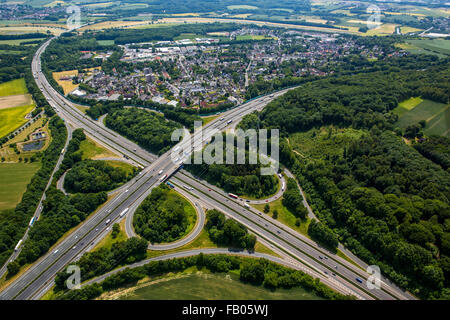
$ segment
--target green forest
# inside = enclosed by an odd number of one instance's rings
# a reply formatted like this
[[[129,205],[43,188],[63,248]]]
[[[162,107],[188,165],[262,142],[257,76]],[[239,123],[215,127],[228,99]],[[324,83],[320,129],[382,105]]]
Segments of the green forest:
[[[336,79],[332,77],[306,84],[273,101],[260,113],[247,116],[242,123],[242,128],[281,128],[283,137],[280,147],[280,159],[296,176],[306,193],[313,210],[322,222],[309,225],[308,232],[312,238],[333,250],[339,240],[367,263],[379,265],[383,273],[401,286],[422,298],[433,299],[449,297],[449,261],[450,176],[448,170],[449,139],[444,137],[410,136],[410,146],[401,139],[410,132],[394,127],[398,117],[391,112],[401,101],[416,96],[447,104],[449,100],[449,61],[442,60],[437,64],[430,59],[426,72],[411,68],[411,57],[406,57],[404,69],[394,67],[401,64],[399,59],[387,70],[345,76]],[[320,148],[326,146],[313,131],[326,125],[338,128],[364,129],[350,139],[342,140],[338,148]],[[310,148],[295,150],[286,138],[292,140],[296,132],[313,132],[308,143],[317,149],[309,156]],[[335,142],[334,130],[330,129],[324,139]],[[419,66],[426,62],[417,57]]]
[[[195,220],[196,214],[194,209],[187,200],[183,198],[169,188],[165,184],[161,184],[160,186],[152,190],[151,194],[143,201],[136,211],[133,217],[133,223],[136,233],[140,235],[152,243],[172,242],[179,239],[186,234],[189,225],[195,224]]]
[[[262,198],[273,195],[278,191],[279,181],[276,176],[261,175],[261,169],[262,165],[258,157],[257,164],[249,164],[250,155],[248,151],[248,143],[247,141],[245,153],[245,164],[208,164],[204,162],[201,164],[190,164],[185,166],[187,170],[196,176],[205,180],[229,192],[239,195],[247,196],[255,198]],[[238,150],[236,143],[233,149],[234,158],[237,158]],[[226,142],[223,145],[223,155],[226,156]],[[210,143],[215,144],[214,141]]]
[[[205,227],[211,240],[215,243],[221,246],[226,246],[243,249],[253,250],[256,243],[256,236],[248,233],[248,231],[246,227],[232,219],[226,219],[223,213],[215,209],[207,211],[207,222]]]
[[[90,160],[85,160],[75,164],[67,173],[64,179],[64,187],[67,192],[74,193],[94,193],[113,190],[132,178],[126,171],[121,168],[115,168],[108,165],[106,161]]]

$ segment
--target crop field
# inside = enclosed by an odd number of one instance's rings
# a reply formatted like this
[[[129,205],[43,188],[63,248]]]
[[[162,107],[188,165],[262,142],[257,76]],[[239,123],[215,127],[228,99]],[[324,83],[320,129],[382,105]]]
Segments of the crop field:
[[[400,117],[407,112],[411,110],[424,101],[419,97],[413,97],[400,103],[399,104],[393,111],[396,114]]]
[[[0,27],[0,34],[8,34],[29,33],[33,33],[37,32],[42,33],[47,33],[47,31],[49,31],[53,34],[55,35],[59,35],[67,30],[61,24],[61,27],[45,26],[18,26],[4,27]],[[26,40],[21,39],[23,40],[20,41],[30,41],[30,39]],[[34,40],[36,39],[31,39]]]
[[[25,42],[37,40],[41,40],[44,38],[40,38],[38,39],[18,39],[4,40],[0,40],[0,45],[6,44],[9,45],[22,45],[23,42]],[[38,44],[26,44],[26,46],[35,46]]]
[[[119,296],[119,300],[182,300],[186,299],[191,300],[243,300],[247,299],[258,300],[270,299],[271,300],[321,300],[318,296],[301,288],[269,290],[261,286],[256,286],[240,282],[237,275],[233,274],[214,274],[203,272],[194,272],[196,273],[174,275],[150,282],[140,286],[134,290],[127,290],[126,294]]]
[[[35,106],[33,105],[27,105],[25,106],[17,107],[4,109],[0,109],[0,137],[3,137],[18,128],[22,125],[28,121],[25,116],[33,110]]]
[[[146,21],[103,21],[105,22],[101,22],[87,26],[83,27],[79,29],[80,31],[93,30],[98,30],[114,28],[125,28],[142,26],[150,24],[152,22]]]
[[[259,8],[255,6],[245,5],[229,5],[231,6],[227,6],[227,9],[232,10],[237,10],[241,9],[250,10],[255,10]]]
[[[424,133],[428,135],[440,135],[450,137],[450,105],[435,102],[428,100],[424,100],[408,111],[402,113],[397,124],[400,128],[405,128],[410,125],[418,123],[421,120],[425,120],[427,123],[424,129]]]
[[[421,40],[408,40],[405,44],[404,49],[410,51],[411,53],[422,54],[432,54],[437,55],[443,57],[450,56],[450,40],[440,39],[423,39]]]
[[[40,167],[40,163],[0,163],[0,211],[14,208],[20,201],[22,196],[26,189],[26,187],[31,180],[32,177]]]
[[[24,94],[28,92],[26,86],[25,81],[22,77],[21,79],[18,79],[6,82],[0,84],[0,97],[13,95],[17,95]]]
[[[68,70],[70,71],[55,72],[54,71],[52,75],[56,82],[63,88],[64,92],[65,96],[66,95],[79,87],[79,85],[77,84],[73,84],[72,80],[60,80],[61,78],[68,77],[78,76],[78,70]]]

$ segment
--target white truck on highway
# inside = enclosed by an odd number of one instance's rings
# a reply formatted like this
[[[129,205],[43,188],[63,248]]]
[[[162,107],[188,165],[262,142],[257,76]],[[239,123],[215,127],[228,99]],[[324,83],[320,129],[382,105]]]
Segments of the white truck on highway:
[[[22,243],[23,240],[22,239],[20,240],[19,241],[16,246],[14,250],[16,252],[17,252]]]
[[[124,209],[122,212],[121,212],[119,216],[122,217],[128,212],[129,208]]]

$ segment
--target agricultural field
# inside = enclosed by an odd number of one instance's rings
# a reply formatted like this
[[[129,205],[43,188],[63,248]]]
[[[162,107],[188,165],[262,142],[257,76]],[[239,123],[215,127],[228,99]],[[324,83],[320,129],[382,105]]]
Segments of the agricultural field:
[[[28,25],[26,26],[20,26],[0,27],[0,34],[13,34],[30,33],[34,33],[38,32],[41,33],[45,33],[49,32],[53,34],[54,35],[59,35],[67,30],[65,27],[65,25],[61,25],[57,27],[55,26],[34,26]],[[26,40],[21,39],[23,40],[20,41],[30,41],[30,39]]]
[[[256,286],[240,282],[237,274],[213,274],[208,272],[198,271],[194,267],[191,272],[187,272],[169,275],[156,280],[151,280],[134,288],[126,289],[121,292],[113,294],[115,299],[124,300],[182,300],[186,299],[199,300],[242,300],[246,299],[259,300],[269,299],[272,300],[321,300],[318,296],[301,288],[269,290],[261,286]]]
[[[78,70],[68,70],[70,71],[55,72],[54,71],[52,75],[54,79],[63,89],[65,95],[66,95],[79,87],[79,85],[77,84],[73,84],[72,80],[71,79],[67,80],[61,80],[61,78],[78,76]]]
[[[28,92],[26,86],[25,81],[23,78],[19,79],[18,79],[6,82],[0,84],[0,97],[8,96],[13,95],[19,95],[24,94]]]
[[[79,29],[80,31],[93,30],[100,30],[114,28],[132,28],[140,26],[144,26],[152,23],[148,21],[125,21],[119,20],[121,21],[107,21],[101,22],[87,26],[85,26]]]
[[[393,111],[396,114],[400,117],[404,114],[411,110],[424,101],[419,97],[413,97],[400,103],[399,104]]]
[[[422,39],[418,40],[408,40],[404,43],[397,44],[396,46],[403,49],[408,51],[414,54],[429,54],[436,55],[443,58],[450,56],[450,40],[440,39]]]
[[[411,108],[405,112],[404,104],[401,104],[393,111],[401,115],[397,123],[398,127],[405,128],[410,125],[415,124],[422,120],[426,120],[426,126],[423,131],[427,135],[440,135],[450,137],[450,105],[435,102],[428,100],[424,100]],[[403,102],[407,104],[409,102]],[[409,106],[412,106],[411,102]],[[398,108],[404,108],[399,110]]]
[[[24,106],[10,108],[0,109],[0,137],[3,137],[7,135],[27,122],[25,116],[29,113],[34,109],[35,105],[28,105]]]
[[[9,45],[22,45],[23,42],[42,40],[44,38],[37,38],[35,39],[18,39],[4,40],[0,40],[0,45],[6,44]],[[35,46],[38,44],[25,44],[25,46]]]
[[[24,192],[32,177],[40,167],[40,163],[0,163],[0,211],[14,208],[19,203]]]

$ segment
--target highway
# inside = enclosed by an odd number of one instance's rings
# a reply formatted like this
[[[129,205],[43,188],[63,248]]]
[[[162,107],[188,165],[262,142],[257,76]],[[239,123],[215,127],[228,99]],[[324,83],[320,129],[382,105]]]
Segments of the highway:
[[[177,172],[180,164],[171,162],[171,151],[158,158],[112,131],[87,118],[67,100],[59,95],[49,84],[40,71],[40,56],[48,42],[38,50],[33,61],[33,72],[37,73],[36,80],[46,97],[60,116],[77,127],[83,128],[87,134],[116,151],[134,160],[145,168],[138,177],[127,183],[128,189],[118,195],[94,215],[83,223],[81,227],[58,245],[56,250],[47,254],[0,294],[0,299],[31,299],[45,287],[49,286],[57,272],[70,262],[77,258],[81,252],[88,250],[90,245],[104,234],[107,227],[106,220],[110,220],[109,225],[119,218],[119,214],[125,209],[137,205],[161,182],[158,173],[161,169],[168,176],[177,173],[172,179],[177,185],[189,184],[194,190],[189,191],[211,207],[216,208],[245,225],[258,236],[284,252],[295,263],[301,263],[324,279],[338,283],[342,292],[352,292],[360,299],[412,299],[410,295],[391,285],[382,284],[383,290],[369,291],[365,286],[355,281],[356,277],[366,279],[369,275],[352,264],[319,248],[314,242],[303,239],[294,231],[289,231],[287,227],[279,225],[277,221],[250,210],[212,189],[204,182],[200,182],[183,172]],[[287,89],[265,97],[261,97],[222,114],[220,119],[211,122],[203,128],[203,136],[194,134],[194,138],[185,139],[177,145],[183,151],[188,144],[200,148],[208,141],[217,130],[221,131],[255,110],[260,110],[270,101],[285,93]],[[189,152],[184,154],[186,158],[190,156]]]

